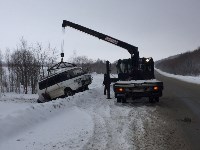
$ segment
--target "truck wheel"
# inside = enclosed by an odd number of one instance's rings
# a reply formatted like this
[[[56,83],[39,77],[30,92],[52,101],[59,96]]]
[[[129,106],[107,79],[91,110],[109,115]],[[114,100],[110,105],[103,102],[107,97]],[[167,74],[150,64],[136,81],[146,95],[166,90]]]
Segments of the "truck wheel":
[[[122,98],[121,101],[122,103],[126,103],[126,98]]]
[[[154,102],[154,99],[150,97],[149,98],[149,102],[152,103]]]
[[[159,102],[159,97],[156,97],[155,100],[157,102]]]
[[[117,103],[120,103],[121,102],[121,98],[117,98]]]
[[[74,95],[73,91],[70,89],[66,89],[65,91],[65,95],[66,97]]]

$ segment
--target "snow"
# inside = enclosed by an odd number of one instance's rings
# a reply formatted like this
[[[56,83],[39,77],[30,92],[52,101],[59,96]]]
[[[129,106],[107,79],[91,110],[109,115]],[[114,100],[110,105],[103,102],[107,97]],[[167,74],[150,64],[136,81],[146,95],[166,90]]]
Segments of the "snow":
[[[7,93],[3,94],[2,93],[0,100],[0,119],[4,118],[5,117],[10,114],[15,114],[15,112],[19,111],[17,110],[21,110],[25,109],[24,110],[29,107],[30,107],[31,102],[32,103],[36,103],[36,100],[38,96],[37,94],[28,95],[26,94]]]
[[[200,76],[190,76],[176,75],[167,73],[160,70],[156,68],[155,69],[156,71],[161,74],[168,77],[177,79],[183,81],[196,84],[200,84]]]
[[[54,149],[65,149],[67,144],[69,149],[73,148],[77,149],[82,147],[86,143],[88,138],[92,135],[93,124],[92,119],[88,114],[81,110],[75,107],[71,107],[65,111],[57,117],[54,117],[46,121],[41,123],[40,126],[36,126],[30,129],[26,130],[26,132],[8,140],[2,145],[2,149],[13,149],[15,148],[23,150],[24,148],[37,150],[44,149],[48,150],[53,148]]]
[[[27,94],[3,93],[0,98],[0,150],[25,150],[23,149],[32,150],[57,150],[101,149],[137,149],[138,140],[144,138],[146,133],[145,129],[148,122],[152,122],[152,118],[151,114],[156,111],[156,107],[154,108],[145,104],[145,99],[136,100],[133,104],[126,104],[116,103],[112,89],[111,92],[111,99],[106,99],[106,95],[103,95],[104,88],[102,84],[104,75],[92,73],[93,81],[89,88],[90,90],[78,93],[72,96],[44,103],[37,103],[38,94]],[[162,72],[156,68],[156,70],[160,73],[167,76],[194,83],[200,83],[199,77],[190,77],[173,75]]]
[[[26,94],[28,95],[10,93],[2,94],[0,101],[0,150],[14,150],[21,150],[25,149],[32,150],[55,150],[66,150],[89,149],[134,149],[134,134],[133,129],[139,135],[144,135],[144,120],[150,120],[150,115],[149,110],[154,111],[151,107],[144,106],[136,107],[116,103],[113,91],[111,94],[112,99],[106,99],[106,97],[103,93],[104,88],[102,84],[104,75],[102,74],[98,74],[92,73],[93,81],[89,88],[90,90],[78,93],[73,96],[52,101],[45,103],[37,103],[36,101],[39,95],[33,94]]]
[[[25,104],[21,105],[21,101],[20,99],[19,104],[17,98],[11,106],[9,101],[3,104],[5,107],[11,111],[7,111],[1,110],[1,114],[5,114],[1,117],[0,128],[0,149],[36,149],[50,149],[56,145],[55,149],[57,149],[59,145],[61,149],[63,145],[65,150],[66,144],[70,150],[70,147],[78,146],[81,147],[81,143],[83,146],[87,140],[91,135],[93,131],[93,124],[91,116],[81,109],[73,105],[73,103],[68,102],[69,99],[53,101],[44,104],[30,103],[25,102]],[[22,107],[15,107],[18,105]]]

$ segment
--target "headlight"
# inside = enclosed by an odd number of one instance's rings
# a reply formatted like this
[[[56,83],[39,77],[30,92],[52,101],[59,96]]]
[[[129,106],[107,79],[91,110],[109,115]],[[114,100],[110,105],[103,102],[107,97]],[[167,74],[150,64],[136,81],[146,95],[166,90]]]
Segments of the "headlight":
[[[148,57],[146,60],[147,64],[150,60]]]

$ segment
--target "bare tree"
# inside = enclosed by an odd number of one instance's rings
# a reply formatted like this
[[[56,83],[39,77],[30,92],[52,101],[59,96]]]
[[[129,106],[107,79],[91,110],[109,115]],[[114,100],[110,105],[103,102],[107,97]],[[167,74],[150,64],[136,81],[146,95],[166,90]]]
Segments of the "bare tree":
[[[47,65],[47,57],[48,59],[47,53],[48,52],[44,51],[43,50],[42,44],[38,43],[37,44],[37,45],[35,49],[33,50],[34,52],[34,54],[36,58],[37,59],[40,66],[39,74],[43,74],[42,75],[43,78],[45,74],[45,68]]]
[[[20,45],[18,49],[17,49],[11,54],[9,62],[11,70],[11,72],[15,75],[13,76],[11,75],[12,79],[14,76],[14,79],[13,79],[15,87],[15,91],[20,93],[21,86],[23,87],[23,91],[26,95],[28,92],[28,87],[30,86],[32,90],[32,94],[36,92],[36,87],[40,66],[39,62],[35,57],[32,51],[33,49],[33,48],[28,46],[26,41],[22,39]]]
[[[47,49],[46,48],[45,52],[47,55],[47,59],[48,65],[47,63],[48,67],[49,67],[55,64],[57,60],[58,52],[57,54],[57,49],[56,48],[52,48],[49,42]]]
[[[14,69],[14,65],[15,64],[11,63],[11,58],[10,49],[7,48],[6,51],[6,55],[5,56],[8,69],[9,73],[8,80],[8,91],[11,92],[17,92],[13,89],[16,89],[14,88],[15,86],[15,75],[14,71],[13,67]]]
[[[3,77],[4,73],[2,61],[2,54],[0,49],[0,92],[3,92]]]
[[[93,60],[92,59],[88,59],[88,57],[86,56],[76,56],[78,57],[73,57],[73,59],[71,59],[71,62],[77,65],[78,66],[82,67],[83,69],[84,70],[88,72],[91,72],[91,68],[93,63]]]

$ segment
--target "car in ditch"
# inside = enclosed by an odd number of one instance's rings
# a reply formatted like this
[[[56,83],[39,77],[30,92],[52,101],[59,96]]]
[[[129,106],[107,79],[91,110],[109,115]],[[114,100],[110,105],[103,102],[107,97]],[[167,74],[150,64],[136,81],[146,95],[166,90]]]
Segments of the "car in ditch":
[[[38,102],[46,102],[58,98],[71,96],[78,92],[84,91],[89,89],[88,86],[92,82],[92,78],[90,74],[86,73],[81,67],[76,67],[75,65],[71,65],[73,66],[64,67],[53,69],[50,70],[52,71],[48,71],[48,75],[47,76],[40,79],[38,83],[38,96],[39,94]]]

